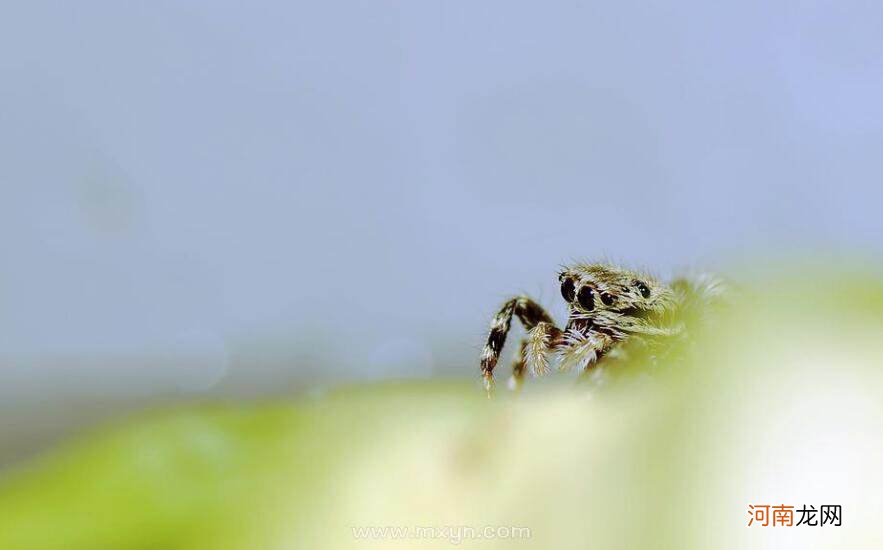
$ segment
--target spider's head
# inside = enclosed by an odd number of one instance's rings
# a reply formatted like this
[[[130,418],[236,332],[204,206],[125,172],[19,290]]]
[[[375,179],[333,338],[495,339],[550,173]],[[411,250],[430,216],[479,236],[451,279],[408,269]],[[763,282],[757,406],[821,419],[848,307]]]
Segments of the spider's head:
[[[602,330],[606,328],[613,333],[651,333],[674,304],[674,294],[670,288],[649,275],[605,264],[578,264],[565,268],[559,275],[562,296],[569,303],[572,318],[591,320],[592,325]]]

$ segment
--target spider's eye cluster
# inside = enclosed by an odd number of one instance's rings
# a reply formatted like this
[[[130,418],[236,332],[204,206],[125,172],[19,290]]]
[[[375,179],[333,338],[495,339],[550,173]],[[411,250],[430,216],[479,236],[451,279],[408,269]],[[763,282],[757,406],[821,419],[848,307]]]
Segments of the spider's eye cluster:
[[[570,303],[574,300],[575,296],[575,284],[573,280],[569,277],[562,279],[561,286],[561,293],[566,302]]]
[[[594,309],[594,293],[591,287],[587,286],[583,286],[579,291],[577,296],[577,300],[580,306],[584,309],[588,311]]]
[[[643,282],[639,281],[635,283],[635,286],[639,291],[641,295],[644,299],[649,298],[651,293],[649,287]]]

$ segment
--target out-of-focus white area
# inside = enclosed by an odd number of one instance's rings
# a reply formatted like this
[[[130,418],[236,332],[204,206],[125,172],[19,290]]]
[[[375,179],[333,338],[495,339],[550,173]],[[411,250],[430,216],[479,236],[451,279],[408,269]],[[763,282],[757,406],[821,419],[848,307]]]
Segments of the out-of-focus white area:
[[[744,3],[509,3],[275,2],[247,6],[232,2],[60,3],[35,1],[0,7],[0,446],[7,449],[87,415],[98,418],[122,406],[186,396],[279,392],[339,379],[471,374],[486,321],[509,294],[526,290],[551,306],[557,299],[555,269],[564,260],[606,256],[653,268],[663,275],[681,267],[714,265],[750,251],[845,249],[872,254],[883,252],[880,177],[883,164],[883,41],[877,24],[883,9],[874,2]]]
[[[780,300],[771,292],[761,297],[767,308],[748,309],[723,327],[728,330],[709,345],[704,355],[713,367],[696,381],[695,403],[684,408],[703,412],[703,418],[691,423],[701,427],[684,433],[685,450],[694,455],[685,463],[696,471],[684,473],[691,483],[684,491],[685,499],[702,511],[694,520],[694,546],[701,549],[714,537],[726,541],[725,548],[795,549],[802,548],[876,548],[883,544],[883,535],[877,518],[883,509],[883,498],[875,488],[883,486],[883,448],[880,437],[883,432],[883,407],[879,398],[883,383],[883,348],[880,341],[879,292],[862,294],[857,286],[855,302],[833,287],[833,278],[817,289],[828,287],[836,298],[812,300],[814,293],[797,293]],[[795,506],[794,526],[802,516],[796,511],[806,506],[841,505],[842,527],[749,527],[748,505]],[[740,524],[731,520],[740,516],[745,520]]]

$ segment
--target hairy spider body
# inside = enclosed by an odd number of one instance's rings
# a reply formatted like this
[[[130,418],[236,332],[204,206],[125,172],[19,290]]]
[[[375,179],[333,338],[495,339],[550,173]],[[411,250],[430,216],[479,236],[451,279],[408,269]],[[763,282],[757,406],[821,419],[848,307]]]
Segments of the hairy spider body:
[[[610,265],[595,263],[580,263],[564,268],[559,274],[561,293],[569,308],[569,318],[564,328],[558,328],[548,313],[528,296],[517,296],[507,301],[493,318],[480,361],[481,370],[486,390],[491,393],[494,383],[493,372],[499,358],[514,316],[518,318],[527,332],[514,358],[512,381],[515,387],[519,387],[527,370],[538,376],[548,373],[551,360],[557,358],[560,370],[578,368],[587,371],[627,339],[662,339],[684,333],[681,313],[694,305],[697,300],[718,293],[718,283],[710,278],[697,286],[681,278],[668,285],[647,274]]]

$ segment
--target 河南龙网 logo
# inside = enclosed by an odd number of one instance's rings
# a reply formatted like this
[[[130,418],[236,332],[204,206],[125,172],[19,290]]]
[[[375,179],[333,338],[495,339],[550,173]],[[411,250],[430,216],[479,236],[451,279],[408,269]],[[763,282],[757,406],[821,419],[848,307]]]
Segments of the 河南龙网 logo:
[[[748,504],[749,520],[747,526],[776,527],[819,526],[842,526],[842,505],[821,505],[817,508],[812,505],[804,505],[800,508],[790,505]]]

